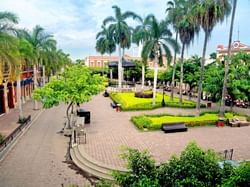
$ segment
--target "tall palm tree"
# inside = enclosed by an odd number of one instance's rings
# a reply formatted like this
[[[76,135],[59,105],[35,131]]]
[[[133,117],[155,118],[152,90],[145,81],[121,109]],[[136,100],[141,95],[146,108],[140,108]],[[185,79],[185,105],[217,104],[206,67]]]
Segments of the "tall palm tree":
[[[169,29],[168,29],[165,21],[161,21],[160,24],[155,17],[155,16],[152,15],[147,18],[146,23],[147,21],[148,34],[149,32],[148,38],[145,43],[142,52],[142,56],[144,61],[145,61],[149,58],[154,61],[154,75],[153,96],[153,105],[155,105],[156,101],[156,88],[157,80],[158,68],[158,64],[162,65],[162,59],[163,55],[166,55],[168,59],[168,62],[170,62],[172,57],[170,48],[175,49],[177,46],[176,41],[171,38],[172,34]]]
[[[202,89],[202,85],[204,74],[204,69],[206,52],[207,44],[208,41],[213,29],[218,22],[223,22],[225,17],[226,17],[230,14],[231,10],[231,6],[229,2],[229,0],[219,0],[221,1],[215,0],[199,0],[199,3],[196,4],[196,14],[200,24],[205,34],[204,41],[202,56],[201,66],[201,70],[199,83],[198,92],[197,104],[196,109],[197,109],[197,113],[200,113],[200,106]]]
[[[181,1],[179,0],[171,0],[167,2],[167,6],[168,6],[166,10],[167,14],[167,18],[170,22],[172,24],[173,28],[176,33],[176,35],[175,40],[177,44],[178,42],[178,34],[177,24],[178,20],[181,16],[181,15],[178,11],[180,10],[176,8],[179,6],[179,5]],[[176,66],[176,59],[177,53],[179,53],[179,51],[177,51],[177,49],[174,50],[173,68],[173,69],[171,85],[171,101],[173,101],[174,95],[174,86],[175,82]]]
[[[23,119],[24,118],[23,113],[21,97],[21,74],[20,74],[22,70],[22,65],[29,65],[30,62],[30,65],[34,57],[33,49],[30,43],[27,41],[23,39],[20,39],[18,45],[20,57],[20,61],[21,63],[18,69],[19,69],[19,75],[17,77],[17,98],[19,109],[19,119]]]
[[[231,62],[231,48],[232,38],[234,22],[235,15],[237,3],[237,0],[234,0],[233,4],[233,8],[231,22],[229,37],[228,49],[228,53],[227,58],[225,61],[225,71],[223,85],[222,96],[220,110],[220,117],[224,117],[225,111],[225,101],[227,85],[228,73],[229,69],[229,65]]]
[[[143,19],[140,16],[139,19],[139,25],[134,29],[133,36],[133,42],[137,44],[138,48],[140,45],[143,49],[144,44],[148,38],[149,35],[147,27],[147,23],[148,17],[152,16],[150,15],[147,16],[147,17]],[[145,81],[145,66],[147,63],[147,59],[145,62],[143,59],[142,66],[142,83],[141,87],[142,91],[144,89]],[[141,53],[140,55],[142,55]]]
[[[104,25],[110,24],[109,25],[109,26],[114,36],[115,41],[118,46],[119,57],[118,66],[118,88],[121,89],[122,85],[122,55],[121,50],[124,40],[128,41],[128,35],[130,28],[126,22],[126,20],[127,18],[138,19],[139,16],[134,13],[130,11],[125,11],[127,12],[122,13],[120,8],[116,5],[111,7],[115,10],[115,17],[112,16],[108,17],[103,21]],[[125,46],[128,46],[128,42],[127,45]]]
[[[42,62],[42,52],[46,47],[47,44],[51,42],[49,41],[53,41],[53,36],[46,33],[43,28],[37,25],[33,28],[32,32],[31,32],[24,30],[19,31],[18,36],[19,34],[19,37],[26,39],[32,46],[34,53],[33,67],[34,81],[34,89],[38,88],[37,87],[37,67],[40,62]],[[34,104],[34,109],[38,109],[38,104],[36,100]]]

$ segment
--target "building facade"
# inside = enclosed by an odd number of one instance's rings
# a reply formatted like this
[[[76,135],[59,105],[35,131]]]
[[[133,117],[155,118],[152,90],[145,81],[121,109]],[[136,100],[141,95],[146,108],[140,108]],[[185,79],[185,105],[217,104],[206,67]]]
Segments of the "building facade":
[[[12,109],[18,107],[17,96],[17,81],[15,80],[11,80],[10,75],[10,70],[7,65],[1,65],[3,66],[1,74],[2,74],[0,81],[0,115],[6,113],[8,113],[10,109]],[[32,93],[34,88],[33,79],[33,71],[32,67],[27,66],[23,66],[22,71],[20,74],[21,86],[21,99],[22,103],[24,103],[31,98]],[[40,72],[38,72],[38,77],[40,77]]]
[[[114,62],[114,61],[118,62],[119,61],[119,57],[117,56],[89,56],[85,58],[85,65],[89,67],[96,67],[98,68],[107,67],[109,62]],[[124,59],[127,61],[132,61],[137,60],[141,61],[141,57],[130,56],[128,55],[124,55]],[[149,60],[148,63],[149,68],[152,69],[154,68],[154,62]],[[167,66],[167,62],[166,57],[163,57],[163,68],[166,68]]]
[[[237,54],[239,51],[243,51],[247,53],[250,53],[250,46],[247,45],[242,43],[238,40],[239,41],[235,41],[230,45],[231,49],[231,53],[233,54]],[[222,61],[223,61],[225,56],[226,56],[228,51],[228,47],[224,47],[226,46],[220,44],[220,45],[217,46],[216,55],[217,53],[217,59],[221,60]]]

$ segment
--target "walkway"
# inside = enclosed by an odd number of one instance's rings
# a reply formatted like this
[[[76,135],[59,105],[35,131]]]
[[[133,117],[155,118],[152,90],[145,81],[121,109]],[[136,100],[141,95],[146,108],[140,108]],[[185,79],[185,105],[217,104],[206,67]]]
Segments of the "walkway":
[[[121,152],[121,147],[126,146],[136,148],[140,150],[148,149],[155,158],[158,163],[169,159],[171,155],[180,153],[184,149],[188,142],[193,140],[197,141],[199,145],[205,148],[212,148],[217,151],[221,151],[232,148],[235,150],[234,159],[244,160],[245,159],[250,159],[250,127],[238,128],[232,128],[228,127],[222,128],[212,127],[190,128],[188,132],[169,134],[165,134],[161,131],[149,132],[139,132],[129,120],[131,116],[146,113],[192,114],[194,114],[195,109],[186,109],[186,110],[170,108],[162,108],[151,111],[133,112],[117,112],[110,107],[111,98],[105,98],[101,95],[99,95],[94,97],[91,101],[82,105],[82,108],[91,111],[91,125],[85,125],[87,133],[87,144],[81,144],[79,147],[80,151],[85,149],[87,153],[95,159],[109,165],[124,167],[124,161],[119,156]]]
[[[10,109],[9,113],[1,115],[0,118],[0,133],[4,135],[5,136],[7,136],[15,130],[19,125],[17,122],[19,117],[19,109],[17,108],[15,109]],[[34,103],[31,99],[24,104],[23,105],[23,114],[26,118],[29,115],[31,115],[32,120],[39,112],[38,110],[33,110],[34,106]],[[39,107],[41,107],[40,105]]]
[[[69,139],[58,133],[62,129],[64,120],[65,111],[66,107],[62,105],[51,109],[45,110],[15,146],[5,159],[0,164],[0,187],[51,187],[67,186],[70,184],[76,184],[80,186],[91,184],[87,180],[76,171],[70,168],[71,166],[65,162]]]

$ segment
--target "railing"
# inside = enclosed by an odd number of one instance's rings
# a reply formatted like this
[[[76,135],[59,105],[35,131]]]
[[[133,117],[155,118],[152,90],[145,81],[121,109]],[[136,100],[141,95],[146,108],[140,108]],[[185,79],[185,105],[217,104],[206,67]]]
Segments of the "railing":
[[[21,131],[23,130],[21,129],[24,129],[31,120],[31,116],[29,115],[23,122],[23,123],[18,126],[14,131],[3,140],[4,141],[0,143],[0,152],[2,152],[15,138],[19,136]]]

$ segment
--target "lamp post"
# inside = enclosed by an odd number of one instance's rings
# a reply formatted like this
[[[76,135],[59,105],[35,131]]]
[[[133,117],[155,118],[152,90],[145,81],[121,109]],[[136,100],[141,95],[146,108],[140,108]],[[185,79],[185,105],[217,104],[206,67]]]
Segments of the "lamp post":
[[[165,93],[164,89],[165,91],[165,85],[163,85],[162,90],[162,96],[163,94],[162,103],[162,107],[165,107],[165,100],[164,99]]]

